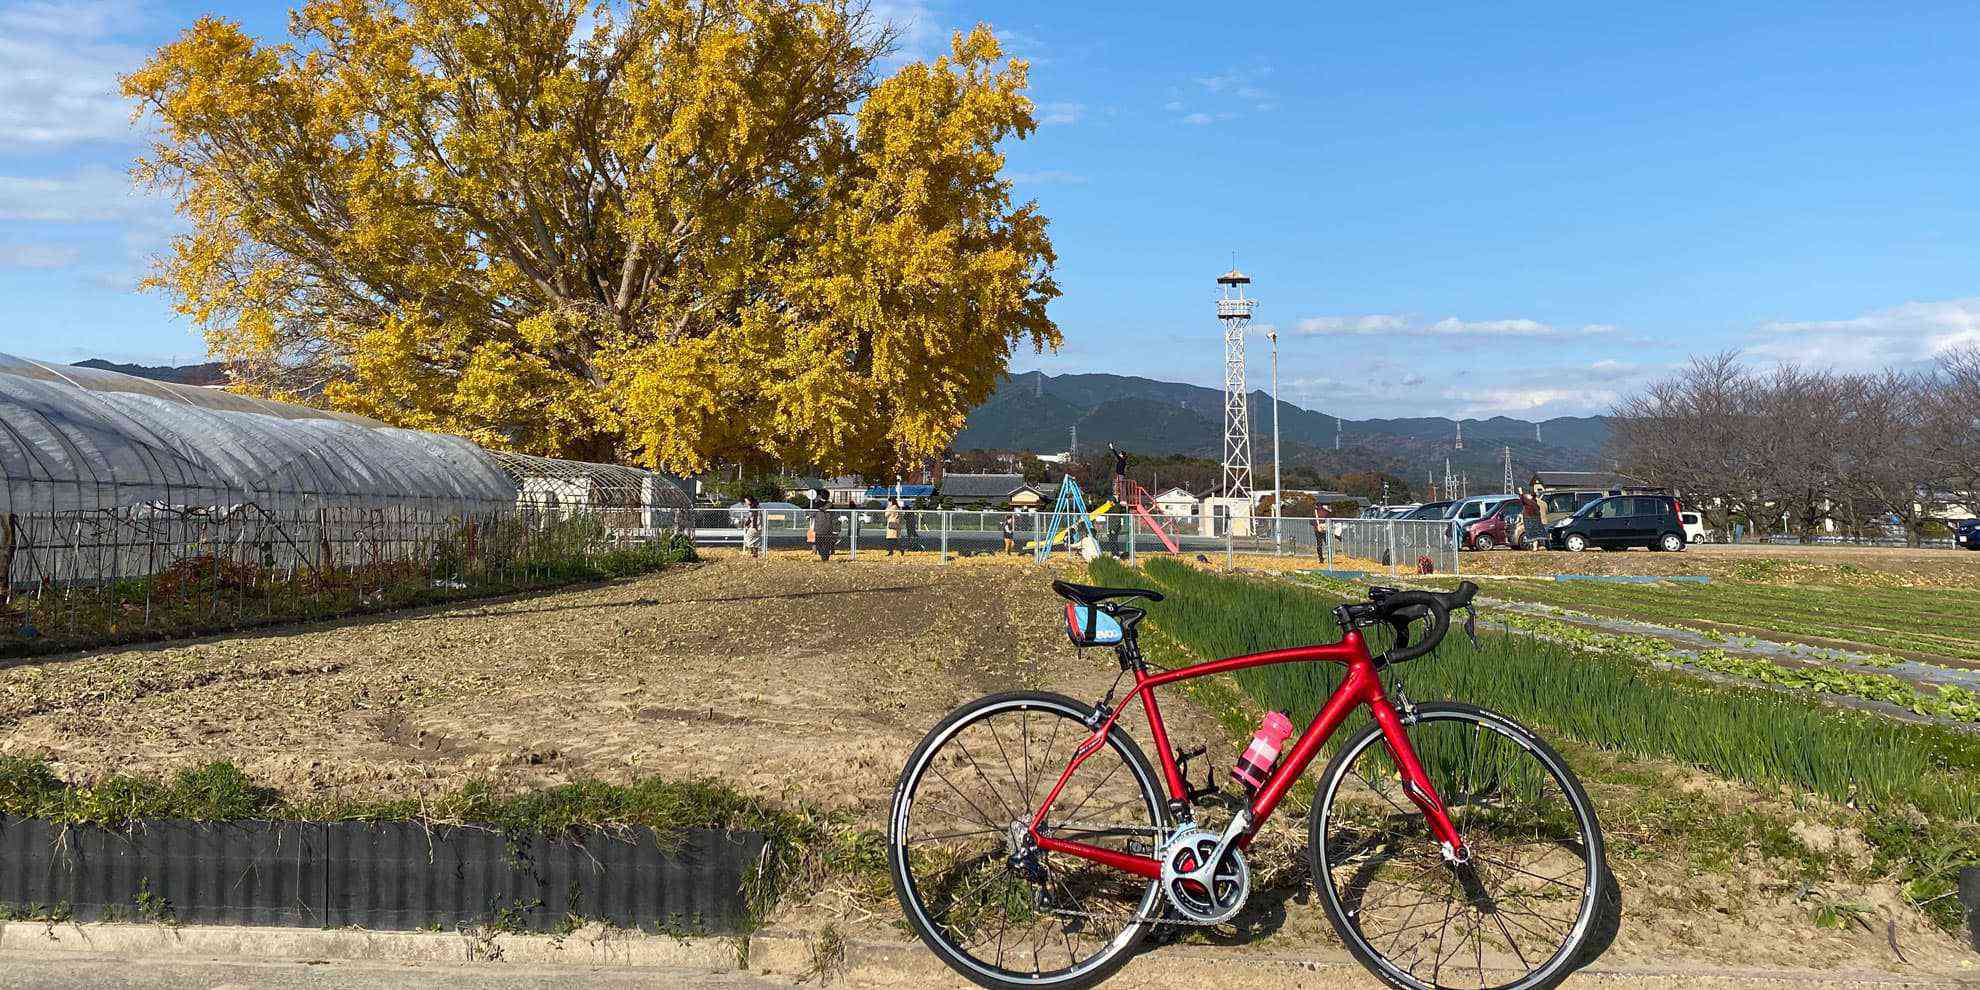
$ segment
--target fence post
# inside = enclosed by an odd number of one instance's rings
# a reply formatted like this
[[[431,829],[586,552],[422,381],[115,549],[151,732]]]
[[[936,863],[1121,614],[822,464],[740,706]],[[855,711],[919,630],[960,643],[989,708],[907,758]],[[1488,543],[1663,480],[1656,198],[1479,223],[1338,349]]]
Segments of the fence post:
[[[1135,515],[1129,513],[1127,517],[1127,556],[1129,567],[1137,566],[1137,553],[1136,538],[1138,530],[1139,522]]]
[[[948,542],[950,527],[951,511],[943,510],[941,514],[940,555],[940,563],[945,564],[949,562],[948,551]]]
[[[1398,521],[1391,520],[1388,527],[1389,559],[1389,564],[1391,568],[1391,579],[1395,578],[1398,574],[1397,565],[1398,550],[1397,543],[1397,531]]]
[[[1334,570],[1335,540],[1331,539],[1334,524],[1329,520],[1323,520],[1321,527],[1317,532],[1316,539],[1321,540],[1323,553],[1323,567],[1328,570]],[[1348,531],[1345,524],[1341,531],[1343,535]]]
[[[1226,558],[1226,571],[1234,569],[1234,548],[1235,514],[1225,516]]]
[[[856,559],[858,552],[858,543],[860,516],[858,508],[849,509],[850,528],[849,559]]]
[[[1451,569],[1452,576],[1458,576],[1461,572],[1461,535],[1458,526],[1454,524],[1452,528],[1452,547],[1453,555]]]
[[[757,510],[758,516],[757,520],[759,539],[759,545],[757,549],[757,558],[762,559],[767,558],[769,537],[768,518],[768,509],[760,506]]]

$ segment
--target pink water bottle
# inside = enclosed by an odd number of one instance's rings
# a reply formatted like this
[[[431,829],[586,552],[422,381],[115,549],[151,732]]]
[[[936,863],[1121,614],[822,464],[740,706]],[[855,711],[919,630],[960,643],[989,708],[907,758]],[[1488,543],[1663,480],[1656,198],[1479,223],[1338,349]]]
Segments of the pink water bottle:
[[[1249,745],[1233,765],[1231,775],[1250,792],[1254,792],[1263,785],[1270,774],[1283,747],[1294,731],[1294,727],[1287,715],[1275,711],[1267,713]]]

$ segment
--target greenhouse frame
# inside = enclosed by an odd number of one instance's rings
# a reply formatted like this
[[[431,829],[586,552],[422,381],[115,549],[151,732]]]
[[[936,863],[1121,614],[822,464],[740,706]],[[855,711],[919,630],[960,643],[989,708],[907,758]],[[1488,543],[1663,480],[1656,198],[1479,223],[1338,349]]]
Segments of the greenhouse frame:
[[[218,388],[172,384],[96,369],[48,364],[0,354],[0,601],[0,653],[9,652],[9,635],[31,648],[142,638],[423,601],[452,594],[500,591],[591,575],[608,555],[623,569],[634,554],[692,536],[692,503],[682,487],[663,475],[628,467],[551,459],[488,450],[459,437],[398,428],[365,417],[264,400]]]

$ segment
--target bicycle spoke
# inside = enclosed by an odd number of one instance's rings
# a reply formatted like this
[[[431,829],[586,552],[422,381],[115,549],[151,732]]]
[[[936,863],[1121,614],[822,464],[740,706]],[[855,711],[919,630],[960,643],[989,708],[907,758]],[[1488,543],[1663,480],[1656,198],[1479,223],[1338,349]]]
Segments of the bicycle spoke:
[[[1055,782],[1070,754],[1055,753],[1058,737],[1090,739],[1077,714],[1036,702],[990,710],[950,731],[907,781],[892,834],[894,862],[908,877],[902,896],[918,905],[909,917],[951,952],[1010,983],[1034,983],[1119,957],[1128,944],[1119,937],[1143,923],[1143,910],[1155,895],[1154,883],[1075,856],[1045,852],[1031,844],[1023,827],[1037,811],[1042,781]],[[1160,800],[1152,770],[1109,741],[1089,756],[1066,795],[1077,819],[1056,813],[1049,834],[1120,852],[1158,838]],[[1040,717],[1052,726],[1032,725]]]
[[[1355,939],[1420,987],[1487,988],[1506,982],[1505,970],[1533,974],[1565,957],[1583,913],[1592,909],[1593,892],[1587,879],[1588,835],[1562,778],[1530,750],[1475,715],[1456,713],[1424,717],[1407,729],[1412,747],[1470,853],[1464,864],[1445,860],[1422,812],[1404,801],[1400,775],[1379,735],[1366,737],[1331,783],[1322,823],[1324,863],[1315,880],[1331,888]]]

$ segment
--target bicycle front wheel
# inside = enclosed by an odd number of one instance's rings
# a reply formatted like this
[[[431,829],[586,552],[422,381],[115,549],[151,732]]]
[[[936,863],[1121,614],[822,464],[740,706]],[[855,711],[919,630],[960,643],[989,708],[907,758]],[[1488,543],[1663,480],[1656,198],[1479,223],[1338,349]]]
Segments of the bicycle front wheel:
[[[889,856],[896,892],[907,920],[939,957],[971,981],[992,988],[1048,987],[1066,990],[1093,985],[1123,963],[1156,913],[1157,883],[1088,860],[1037,850],[1029,835],[1029,822],[1081,743],[1092,736],[1087,705],[1047,692],[988,696],[959,709],[932,730],[910,758],[896,790],[889,830]],[[1044,835],[1149,857],[1164,836],[1166,814],[1156,777],[1134,741],[1118,728],[1066,783],[1041,831]]]
[[[1471,705],[1422,705],[1405,731],[1415,752],[1468,848],[1466,862],[1451,863],[1408,795],[1379,727],[1372,724],[1347,742],[1327,768],[1312,812],[1309,843],[1315,881],[1328,917],[1351,952],[1384,982],[1403,989],[1536,990],[1553,986],[1568,974],[1590,936],[1604,869],[1601,834],[1591,803],[1570,769],[1552,748],[1510,719]]]

